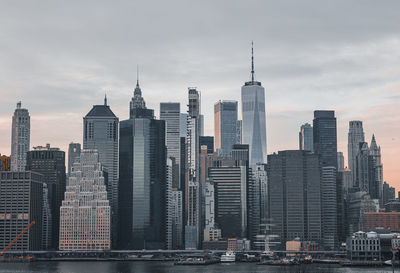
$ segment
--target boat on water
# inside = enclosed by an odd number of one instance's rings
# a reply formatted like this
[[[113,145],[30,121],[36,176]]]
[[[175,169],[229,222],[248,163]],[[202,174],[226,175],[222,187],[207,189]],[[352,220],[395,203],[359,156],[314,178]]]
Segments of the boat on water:
[[[173,264],[176,265],[207,265],[212,264],[219,263],[219,259],[216,258],[210,255],[199,255],[193,254],[195,255],[186,255],[182,257],[177,261]]]
[[[221,255],[221,262],[235,262],[236,260],[236,254],[232,251],[227,251],[225,254]]]

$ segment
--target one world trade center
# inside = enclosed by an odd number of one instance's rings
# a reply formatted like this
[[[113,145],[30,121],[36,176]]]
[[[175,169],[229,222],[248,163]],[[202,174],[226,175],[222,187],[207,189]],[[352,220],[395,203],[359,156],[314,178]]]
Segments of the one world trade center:
[[[266,127],[265,100],[265,91],[260,82],[254,80],[254,66],[253,45],[252,48],[252,54],[251,77],[251,81],[245,82],[245,85],[241,88],[242,111],[242,144],[249,144],[250,162],[250,166],[253,166],[258,163],[265,163],[267,154]]]

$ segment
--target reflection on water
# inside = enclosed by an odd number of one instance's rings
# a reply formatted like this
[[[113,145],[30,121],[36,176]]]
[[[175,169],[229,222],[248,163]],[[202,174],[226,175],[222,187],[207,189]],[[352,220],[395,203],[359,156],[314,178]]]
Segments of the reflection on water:
[[[296,266],[279,267],[275,266],[264,266],[251,263],[218,264],[203,266],[174,266],[172,262],[117,262],[112,261],[108,262],[35,262],[23,264],[24,263],[4,263],[0,264],[0,273],[91,273],[167,273],[187,273],[185,272],[196,273],[202,272],[209,273],[239,273],[243,272],[254,273],[268,272],[291,273],[315,272],[322,273],[338,273],[360,272],[367,273],[372,272],[376,273],[387,272],[392,272],[391,267],[371,268],[344,268],[337,265],[321,265],[317,264]]]

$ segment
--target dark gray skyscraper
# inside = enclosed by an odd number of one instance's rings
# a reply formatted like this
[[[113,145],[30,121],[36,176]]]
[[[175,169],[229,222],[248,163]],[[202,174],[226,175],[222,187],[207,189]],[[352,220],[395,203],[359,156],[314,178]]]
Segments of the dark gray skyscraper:
[[[29,150],[30,144],[30,118],[29,113],[27,109],[21,108],[21,102],[17,102],[17,108],[14,113],[12,120],[12,126],[11,149],[11,171],[24,171],[26,166],[26,154]]]
[[[337,139],[336,120],[334,111],[322,110],[314,111],[313,130],[313,134],[314,152],[319,155],[320,162],[321,166],[333,166],[337,169],[338,166],[337,161]]]
[[[38,173],[29,171],[23,171],[21,172],[0,172],[0,249],[4,249],[9,243],[33,221],[36,221],[32,228],[9,249],[13,251],[41,250],[42,230],[43,187],[42,175]]]
[[[167,204],[166,195],[167,191],[166,184],[166,161],[165,130],[165,120],[154,120],[154,110],[146,108],[145,104],[139,84],[137,83],[132,100],[130,104],[130,119],[121,121],[120,126],[120,161],[119,214],[119,247],[122,249],[162,249],[166,247],[166,212]]]
[[[362,121],[350,121],[349,123],[348,144],[348,166],[352,172],[353,176],[353,182],[354,184],[358,184],[357,180],[356,182],[357,176],[357,167],[356,158],[359,152],[360,144],[358,143],[365,142],[363,127]]]
[[[254,166],[258,163],[265,163],[267,152],[266,127],[265,100],[265,91],[261,84],[261,82],[255,81],[254,76],[253,47],[252,50],[252,62],[251,81],[246,82],[241,91],[242,111],[242,144],[249,144],[250,150],[250,165]]]
[[[107,193],[111,209],[111,233],[112,243],[114,247],[117,239],[118,209],[118,193],[119,163],[118,152],[119,132],[118,128],[119,120],[114,114],[107,104],[107,100],[105,97],[103,105],[95,105],[83,119],[84,128],[83,129],[83,149],[97,150],[99,155],[99,160],[105,170],[108,174]]]
[[[336,175],[338,167],[337,152],[337,141],[336,120],[334,111],[326,111],[319,110],[314,111],[313,130],[314,151],[318,156],[321,169],[321,193],[322,223],[323,245],[326,249],[334,249],[337,245],[337,200]]]
[[[237,121],[238,123],[237,114],[237,101],[219,101],[214,104],[214,147],[217,152],[222,155],[229,155],[232,149],[232,145],[237,144]]]
[[[305,150],[313,152],[314,151],[313,146],[313,130],[312,126],[308,123],[306,123],[300,127],[299,138],[299,150]]]
[[[75,143],[71,142],[69,145],[68,154],[68,175],[70,175],[72,166],[76,159],[76,158],[80,157],[81,149],[81,144],[79,143]]]
[[[60,150],[59,148],[51,148],[49,143],[44,147],[42,146],[34,147],[34,150],[27,152],[27,164],[26,169],[30,171],[34,171],[43,175],[43,182],[47,184],[48,194],[48,199],[51,213],[52,223],[52,232],[51,236],[52,240],[50,247],[52,249],[58,249],[59,231],[60,209],[66,188],[65,161],[65,152]]]
[[[281,243],[281,247],[284,248],[285,242],[300,237],[300,241],[313,241],[319,243],[321,240],[321,207],[320,184],[320,177],[318,156],[307,151],[294,150],[292,151],[280,151],[276,154],[268,155],[268,166],[267,164],[268,177],[269,215],[273,222],[271,233],[278,236]]]

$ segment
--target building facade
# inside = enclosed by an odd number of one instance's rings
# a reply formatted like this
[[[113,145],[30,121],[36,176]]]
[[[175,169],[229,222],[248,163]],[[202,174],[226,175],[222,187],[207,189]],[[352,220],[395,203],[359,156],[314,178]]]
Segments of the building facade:
[[[101,164],[99,158],[99,153],[95,150],[89,150],[83,149],[79,158],[74,164],[69,179],[68,185],[66,189],[65,196],[60,209],[60,226],[59,249],[63,251],[79,251],[102,250],[110,250],[111,246],[111,209],[107,197],[107,193]]]
[[[198,249],[200,240],[201,221],[200,217],[201,211],[200,204],[201,206],[200,162],[200,144],[199,146],[200,128],[199,120],[200,114],[200,92],[194,88],[188,88],[188,95],[189,101],[188,108],[188,121],[186,143],[186,157],[187,161],[186,168],[185,199],[185,247],[187,249]]]
[[[11,159],[11,157],[10,156],[2,155],[0,153],[0,171],[10,171]]]
[[[75,162],[76,158],[80,157],[81,149],[81,144],[79,143],[75,143],[71,142],[69,145],[68,154],[68,176],[70,175],[73,164]]]
[[[377,197],[379,198],[380,202],[381,205],[385,205],[383,203],[383,165],[381,159],[381,147],[376,144],[375,135],[373,135],[372,138],[370,146],[370,155],[372,158],[375,171],[375,180],[376,188],[378,192]]]
[[[33,150],[27,153],[27,161],[26,170],[33,171],[43,175],[43,181],[46,185],[48,200],[44,200],[44,203],[48,202],[50,210],[50,217],[48,217],[47,221],[51,221],[51,227],[52,231],[51,236],[51,243],[48,245],[49,249],[58,249],[59,229],[60,213],[60,209],[66,188],[65,152],[57,148],[50,147],[50,143],[45,146],[38,146],[33,148]]]
[[[18,102],[12,120],[12,125],[11,148],[11,171],[24,171],[26,166],[26,154],[29,150],[30,144],[30,118],[29,113],[27,109],[21,108],[21,102]]]
[[[237,144],[237,130],[238,114],[237,101],[219,101],[214,104],[214,146],[217,153],[224,155],[229,155],[232,149],[232,145]]]
[[[355,120],[349,122],[348,144],[348,166],[353,173],[353,180],[355,184],[359,184],[357,182],[357,163],[356,158],[359,152],[360,147],[359,143],[364,142],[365,142],[365,140],[362,121],[360,121]]]
[[[314,151],[319,157],[321,166],[332,166],[338,169],[337,154],[337,140],[336,119],[334,111],[324,110],[314,110],[313,133]]]
[[[292,151],[280,151],[276,154],[268,155],[268,163],[267,167],[268,173],[269,217],[272,219],[270,231],[272,235],[277,235],[281,248],[285,246],[286,241],[291,241],[298,236],[301,241],[311,241],[318,244],[321,243],[322,230],[321,223],[321,202],[320,179],[318,156],[307,151],[294,150]]]
[[[338,152],[337,155],[338,167],[338,171],[342,171],[344,168],[344,159],[343,152]]]
[[[119,120],[112,111],[109,105],[107,105],[107,100],[105,97],[103,105],[95,105],[83,119],[83,149],[94,149],[98,151],[99,160],[105,170],[108,174],[107,183],[106,187],[111,209],[111,225],[112,227],[111,234],[112,241],[114,248],[116,245],[118,233],[117,231],[118,223],[118,211],[119,161]]]
[[[13,171],[9,172],[0,172],[0,248],[3,249],[27,227],[30,223],[35,222],[28,232],[16,242],[10,249],[10,251],[30,251],[42,249],[42,219],[43,197],[43,176],[39,173],[28,171]]]
[[[244,86],[243,85],[241,91],[242,113],[242,144],[248,144],[250,148],[250,167],[258,163],[265,163],[267,152],[266,125],[265,98],[265,91],[260,82],[254,80],[254,67],[253,48],[252,51],[252,62],[251,81],[246,82]]]
[[[299,150],[305,150],[313,152],[314,151],[313,144],[313,130],[312,126],[308,123],[304,123],[300,128],[299,137]]]
[[[154,110],[146,108],[139,83],[137,83],[133,97],[130,103],[130,119],[121,121],[120,126],[120,149],[119,160],[120,164],[119,213],[119,237],[119,249],[162,249],[166,248],[166,207],[167,209],[166,156],[167,151],[165,144],[165,121],[154,119]]]
[[[167,158],[174,158],[172,169],[173,169],[173,178],[172,187],[176,188],[180,188],[180,157],[181,153],[180,148],[180,103],[169,102],[167,103],[160,103],[160,120],[165,120],[166,132],[166,140],[167,154]]]

